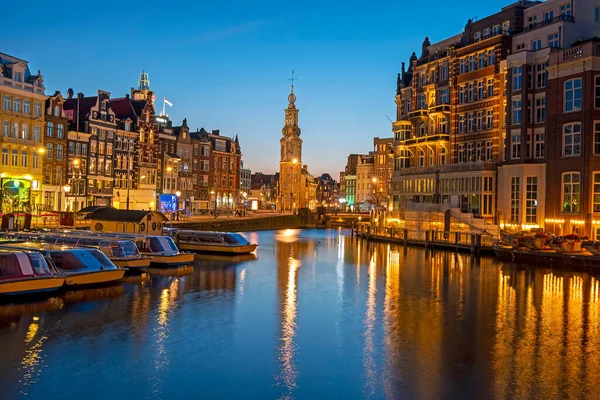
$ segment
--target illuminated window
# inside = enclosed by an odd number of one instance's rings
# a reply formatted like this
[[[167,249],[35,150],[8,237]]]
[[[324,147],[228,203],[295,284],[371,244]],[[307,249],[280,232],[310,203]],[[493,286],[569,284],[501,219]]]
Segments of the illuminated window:
[[[562,198],[563,202],[562,211],[568,213],[574,213],[579,212],[580,208],[580,172],[568,172],[562,174]]]
[[[537,199],[538,181],[536,176],[527,176],[526,179],[526,223],[537,223],[537,208],[538,204]]]
[[[600,172],[594,172],[593,175],[593,212],[596,213],[600,213]]]
[[[510,221],[513,223],[519,223],[520,205],[519,207],[520,193],[520,177],[511,177],[511,208]]]
[[[520,159],[521,155],[521,137],[520,133],[513,133],[511,137],[511,141],[512,145],[511,150],[511,159]]]

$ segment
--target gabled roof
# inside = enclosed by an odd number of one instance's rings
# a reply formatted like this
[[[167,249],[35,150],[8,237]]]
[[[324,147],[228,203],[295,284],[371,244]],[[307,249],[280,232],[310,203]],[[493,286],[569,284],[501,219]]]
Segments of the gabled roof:
[[[168,221],[167,217],[162,213],[154,211],[124,210],[116,209],[112,207],[101,207],[85,216],[85,219],[103,221],[135,222],[141,222],[148,214],[156,215],[160,221]]]
[[[91,108],[95,106],[98,99],[97,95],[92,97],[83,97],[79,98],[79,115],[80,121],[84,120],[89,118]],[[63,110],[72,110],[76,111],[78,106],[78,98],[74,97],[66,100],[63,106]],[[76,115],[74,113],[74,119],[76,119]]]

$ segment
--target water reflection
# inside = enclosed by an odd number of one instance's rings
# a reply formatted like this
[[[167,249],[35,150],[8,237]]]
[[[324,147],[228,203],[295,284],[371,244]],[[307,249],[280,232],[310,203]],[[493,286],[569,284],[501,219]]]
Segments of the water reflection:
[[[42,400],[59,389],[64,398],[79,398],[83,392],[89,400],[105,398],[180,398],[196,396],[200,387],[207,398],[483,398],[596,398],[600,377],[600,279],[590,274],[503,264],[491,258],[370,243],[332,231],[290,231],[252,233],[247,236],[260,244],[258,253],[249,259],[198,257],[194,266],[178,270],[164,270],[114,286],[66,292],[39,302],[0,305],[0,380],[2,399],[20,396]]]

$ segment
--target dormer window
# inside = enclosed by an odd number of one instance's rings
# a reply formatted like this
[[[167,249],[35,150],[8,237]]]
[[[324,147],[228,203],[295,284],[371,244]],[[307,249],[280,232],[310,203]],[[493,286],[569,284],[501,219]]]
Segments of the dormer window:
[[[60,107],[56,106],[54,108],[54,113],[53,115],[58,117],[59,115],[59,108]]]
[[[125,122],[124,129],[126,131],[130,131],[131,129],[131,123],[129,122]]]
[[[18,82],[22,82],[22,74],[21,72],[17,72],[15,71],[13,75],[14,75],[14,80]]]

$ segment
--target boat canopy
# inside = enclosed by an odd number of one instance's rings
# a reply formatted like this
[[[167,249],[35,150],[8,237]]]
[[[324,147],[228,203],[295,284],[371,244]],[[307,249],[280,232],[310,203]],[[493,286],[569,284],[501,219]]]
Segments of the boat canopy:
[[[42,276],[48,276],[52,275],[50,270],[47,264],[41,255],[37,253],[19,252],[0,252],[0,280],[5,279],[11,279],[23,277]]]

